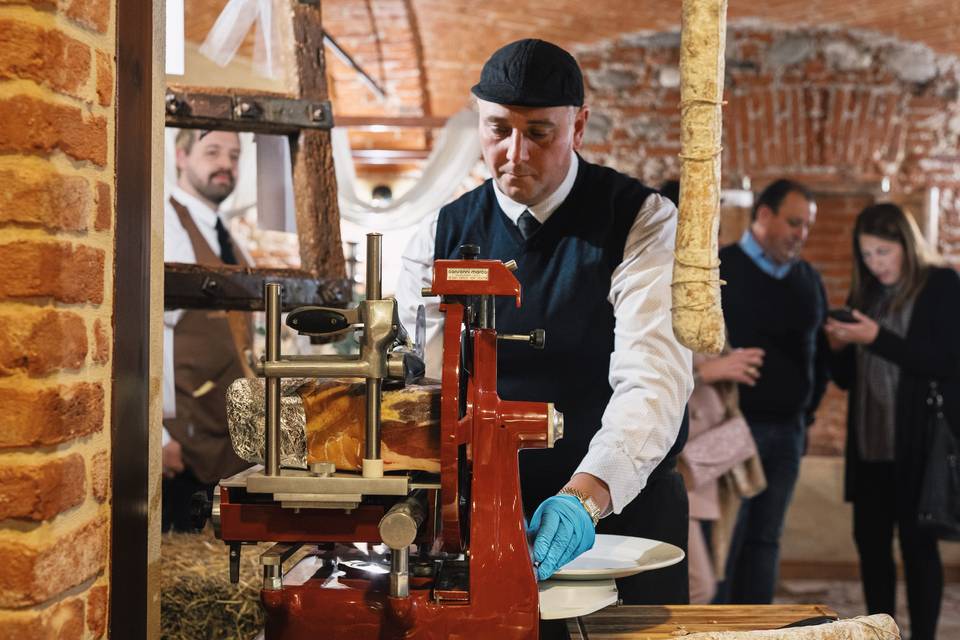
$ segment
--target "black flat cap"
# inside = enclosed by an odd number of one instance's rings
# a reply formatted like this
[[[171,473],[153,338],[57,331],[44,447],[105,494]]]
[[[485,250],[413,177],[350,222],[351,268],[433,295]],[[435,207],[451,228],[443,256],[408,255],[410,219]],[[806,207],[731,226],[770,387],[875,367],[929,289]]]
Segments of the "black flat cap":
[[[496,51],[483,66],[479,83],[472,87],[472,92],[477,98],[498,104],[533,107],[583,106],[584,90],[582,73],[576,61],[571,54],[554,44],[538,39],[524,39],[509,44]]]

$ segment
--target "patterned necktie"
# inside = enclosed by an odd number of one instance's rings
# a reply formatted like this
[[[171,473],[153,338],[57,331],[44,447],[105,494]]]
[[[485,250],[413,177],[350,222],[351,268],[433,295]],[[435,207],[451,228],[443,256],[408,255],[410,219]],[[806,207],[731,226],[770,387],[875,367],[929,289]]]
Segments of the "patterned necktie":
[[[237,265],[238,263],[234,251],[233,245],[229,234],[222,221],[218,215],[215,227],[217,233],[217,237],[220,248],[220,256],[223,263],[230,265]]]
[[[522,236],[527,239],[531,236],[540,228],[541,224],[530,212],[529,210],[525,210],[518,219],[517,225]]]

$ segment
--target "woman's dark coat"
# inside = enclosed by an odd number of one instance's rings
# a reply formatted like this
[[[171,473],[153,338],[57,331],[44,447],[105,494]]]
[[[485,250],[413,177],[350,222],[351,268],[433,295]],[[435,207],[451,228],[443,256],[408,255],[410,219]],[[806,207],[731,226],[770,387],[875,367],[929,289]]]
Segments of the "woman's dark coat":
[[[933,268],[915,301],[906,335],[901,337],[881,327],[878,337],[867,349],[900,367],[900,375],[895,404],[895,472],[897,480],[897,503],[901,508],[914,509],[917,502],[926,456],[925,448],[928,412],[926,403],[930,381],[936,379],[943,395],[947,420],[956,430],[960,430],[960,277],[955,270],[945,268]],[[838,387],[849,390],[848,407],[845,482],[845,499],[850,501],[862,492],[870,491],[871,487],[858,485],[858,470],[861,464],[854,425],[858,381],[855,362],[855,347],[849,346],[833,355],[831,374]]]

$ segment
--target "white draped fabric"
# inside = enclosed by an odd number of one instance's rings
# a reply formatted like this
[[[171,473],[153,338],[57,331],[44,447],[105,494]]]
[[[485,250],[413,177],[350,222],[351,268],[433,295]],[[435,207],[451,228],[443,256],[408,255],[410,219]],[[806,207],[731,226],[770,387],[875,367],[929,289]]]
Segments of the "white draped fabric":
[[[382,231],[414,226],[427,215],[437,210],[453,198],[480,158],[480,148],[477,130],[477,114],[465,108],[451,117],[436,139],[433,150],[426,161],[420,178],[409,191],[385,206],[378,206],[358,193],[356,174],[346,129],[335,128],[332,132],[332,143],[341,218],[368,229]]]
[[[236,54],[250,29],[256,24],[256,31],[254,43],[254,68],[257,73],[268,78],[273,78],[278,70],[279,58],[277,51],[279,32],[275,23],[272,0],[230,0],[222,10],[198,51],[222,67],[227,66]]]

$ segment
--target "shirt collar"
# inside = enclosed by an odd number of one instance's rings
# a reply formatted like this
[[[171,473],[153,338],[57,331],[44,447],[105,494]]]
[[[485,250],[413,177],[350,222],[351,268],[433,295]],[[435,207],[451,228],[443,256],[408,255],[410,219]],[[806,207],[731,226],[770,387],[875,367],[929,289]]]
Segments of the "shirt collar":
[[[782,279],[786,277],[796,261],[795,259],[783,264],[775,263],[765,252],[749,228],[744,231],[738,244],[744,252],[756,265],[756,266],[769,275],[777,279]]]
[[[188,209],[195,220],[211,228],[215,228],[218,217],[218,211],[213,209],[204,201],[190,194],[178,186],[174,186],[170,194],[172,198]]]
[[[500,207],[511,221],[515,224],[524,211],[529,210],[534,217],[542,224],[560,207],[572,190],[577,176],[579,165],[579,159],[575,152],[571,151],[571,159],[567,174],[556,190],[539,203],[530,206],[519,203],[511,199],[500,190],[496,180],[493,180],[495,196]]]

